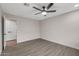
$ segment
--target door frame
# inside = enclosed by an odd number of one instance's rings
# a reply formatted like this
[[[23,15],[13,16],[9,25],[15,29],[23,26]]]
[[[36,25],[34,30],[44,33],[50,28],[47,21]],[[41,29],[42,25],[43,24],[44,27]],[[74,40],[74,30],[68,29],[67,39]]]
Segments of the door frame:
[[[3,15],[1,20],[2,26],[1,25],[2,29],[2,53],[4,50],[4,34],[5,36],[4,29],[4,20],[5,22],[4,17]]]

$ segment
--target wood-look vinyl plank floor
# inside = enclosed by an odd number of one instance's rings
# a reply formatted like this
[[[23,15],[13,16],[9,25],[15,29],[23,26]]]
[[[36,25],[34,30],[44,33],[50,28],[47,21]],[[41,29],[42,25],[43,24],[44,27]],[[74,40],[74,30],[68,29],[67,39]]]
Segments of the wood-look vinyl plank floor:
[[[13,47],[6,47],[4,53],[2,53],[2,56],[79,56],[79,50],[72,48],[61,45],[53,42],[50,42],[46,40],[41,39],[37,39],[35,40],[28,41],[26,42],[20,43]]]

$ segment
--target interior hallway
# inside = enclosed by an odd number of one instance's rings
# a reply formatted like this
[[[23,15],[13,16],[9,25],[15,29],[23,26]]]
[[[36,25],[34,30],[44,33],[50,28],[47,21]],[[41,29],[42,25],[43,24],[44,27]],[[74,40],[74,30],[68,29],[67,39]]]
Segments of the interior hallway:
[[[72,48],[61,45],[56,43],[47,41],[42,39],[35,39],[37,40],[33,40],[21,43],[17,44],[17,46],[11,47],[6,47],[4,52],[5,53],[1,55],[6,56],[79,56],[79,50]]]

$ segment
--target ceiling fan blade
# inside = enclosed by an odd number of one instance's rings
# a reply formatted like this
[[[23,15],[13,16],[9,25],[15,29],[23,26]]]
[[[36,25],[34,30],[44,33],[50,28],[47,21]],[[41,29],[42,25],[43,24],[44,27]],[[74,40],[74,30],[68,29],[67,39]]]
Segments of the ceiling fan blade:
[[[56,12],[56,10],[51,10],[49,11],[45,11],[48,12]]]
[[[41,13],[43,12],[39,12],[34,15],[37,15]]]
[[[47,10],[48,9],[55,3],[51,3],[47,6]]]
[[[42,11],[42,10],[36,7],[32,7],[37,10]]]

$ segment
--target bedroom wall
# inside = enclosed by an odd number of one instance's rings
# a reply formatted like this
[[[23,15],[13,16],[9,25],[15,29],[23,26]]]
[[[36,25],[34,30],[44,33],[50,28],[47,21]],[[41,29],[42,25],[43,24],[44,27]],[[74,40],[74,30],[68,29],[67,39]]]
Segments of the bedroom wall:
[[[41,31],[42,29],[41,33],[41,35],[42,33],[41,38],[54,42],[68,46],[79,49],[79,10],[75,11],[73,11],[62,15],[50,18],[49,18],[45,20],[41,21]]]
[[[35,20],[25,19],[17,19],[17,38],[18,42],[21,42],[35,39],[40,38],[40,31],[39,26],[39,22]]]
[[[16,20],[17,26],[17,41],[18,43],[31,40],[35,39],[40,38],[40,34],[39,21],[30,19],[28,18],[23,18],[21,17],[8,14],[5,14],[5,17],[8,17],[6,18],[12,20],[10,19],[15,20]]]

